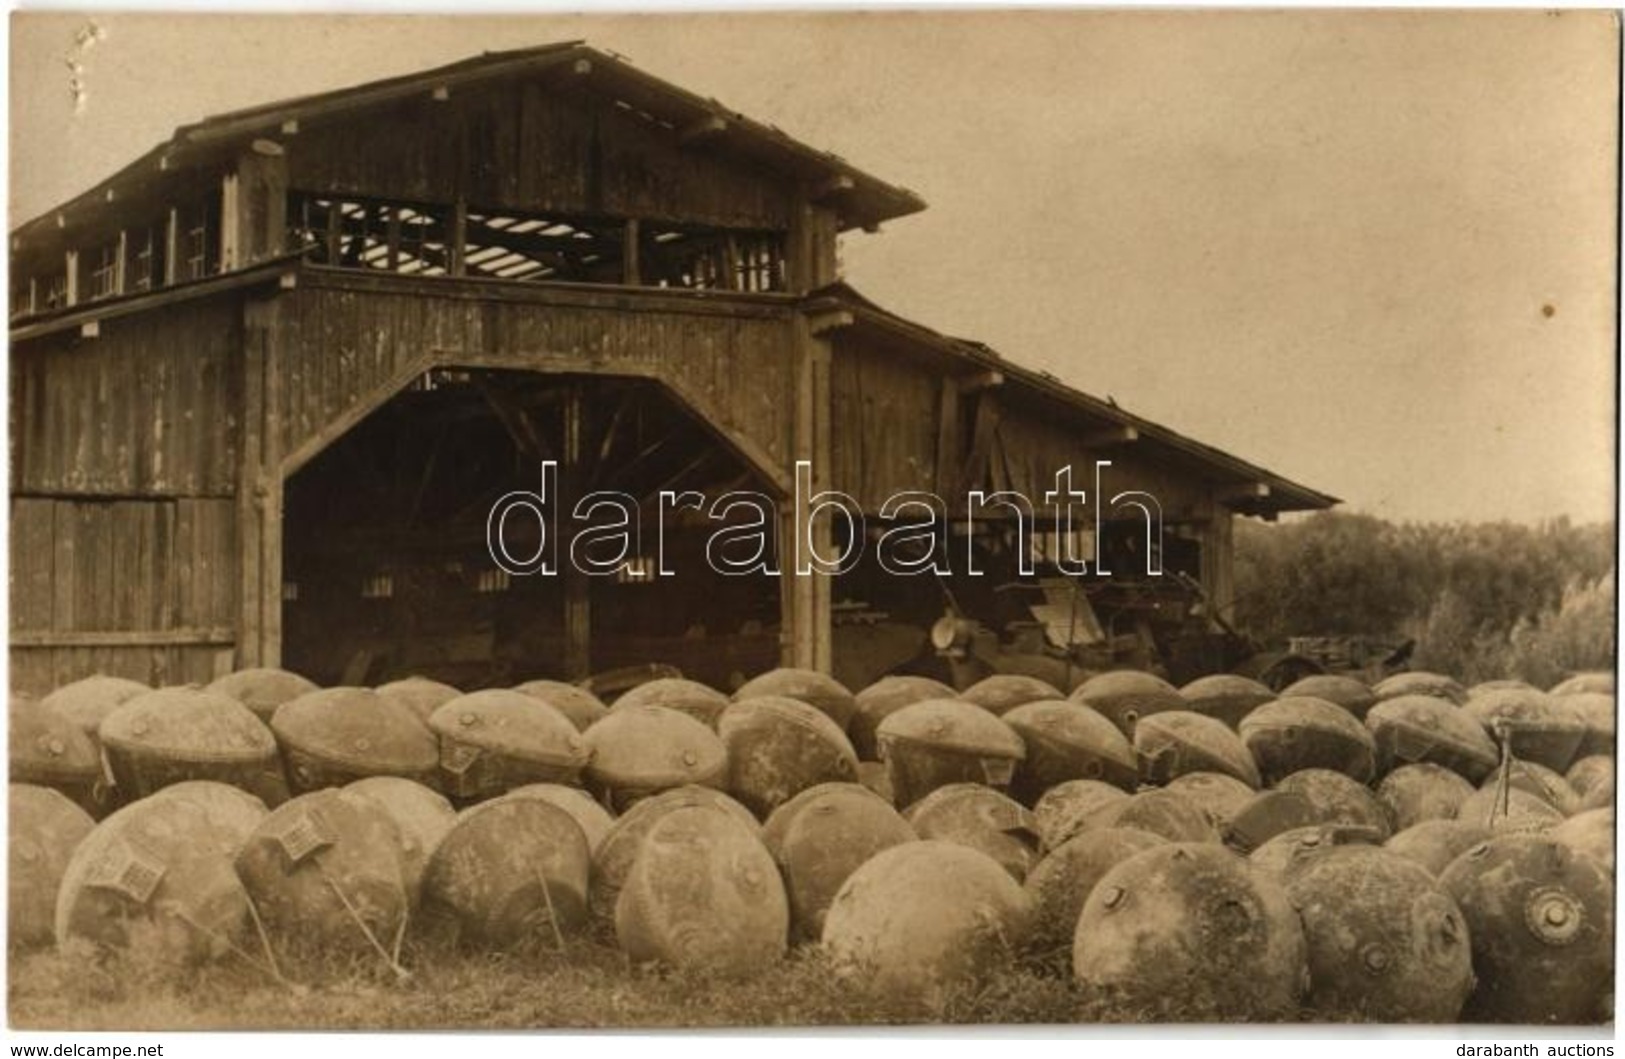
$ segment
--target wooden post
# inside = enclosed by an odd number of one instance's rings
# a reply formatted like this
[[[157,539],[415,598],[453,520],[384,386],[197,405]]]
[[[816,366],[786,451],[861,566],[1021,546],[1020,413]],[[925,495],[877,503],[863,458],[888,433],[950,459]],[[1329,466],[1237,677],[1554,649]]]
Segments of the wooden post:
[[[565,405],[563,427],[563,455],[560,473],[556,526],[566,527],[558,558],[564,598],[565,669],[568,680],[580,680],[591,673],[591,633],[590,586],[588,575],[578,570],[572,560],[574,538],[572,513],[577,500],[585,492],[586,404],[581,384],[577,383],[570,387]]]
[[[790,293],[805,293],[833,283],[839,278],[836,260],[836,244],[838,233],[838,218],[831,208],[804,201],[795,207],[786,247],[785,278]]]
[[[804,576],[797,572],[798,539],[804,528],[793,502],[783,505],[780,539],[781,585],[781,664],[829,672],[832,665],[831,588],[828,577],[816,573]],[[828,470],[830,458],[829,346],[812,334],[806,317],[799,317],[796,326],[797,367],[794,398],[793,459],[812,461],[812,493],[829,488]],[[831,549],[831,520],[827,513],[814,522],[812,540],[821,553],[827,555]]]
[[[65,301],[68,306],[78,305],[79,297],[79,253],[74,250],[67,250],[65,256],[66,279],[65,296]]]
[[[454,203],[450,217],[450,229],[447,236],[448,265],[446,270],[450,276],[462,276],[465,272],[465,263],[464,258],[466,250],[468,209],[466,201],[460,197]]]
[[[235,216],[223,213],[222,228],[235,226],[237,265],[246,266],[282,253],[287,243],[287,184],[286,157],[280,145],[268,140],[255,140],[249,149],[239,156],[235,181],[236,193],[223,203],[229,207],[235,198]]]
[[[623,231],[623,283],[628,286],[641,286],[640,235],[640,223],[636,217],[626,219]]]
[[[220,239],[219,250],[220,272],[230,272],[239,266],[239,248],[242,243],[242,230],[244,223],[240,201],[238,176],[234,171],[222,177],[220,195]]]
[[[1221,505],[1214,505],[1214,513],[1208,522],[1202,535],[1201,572],[1203,589],[1208,598],[1210,612],[1233,622],[1235,617],[1232,611],[1235,595],[1233,532],[1234,514]]]
[[[114,269],[113,293],[120,296],[126,292],[126,261],[128,250],[127,232],[121,228],[118,236]]]
[[[282,563],[281,399],[277,360],[284,332],[280,298],[250,301],[245,306],[242,369],[243,416],[237,487],[239,547],[239,617],[237,635],[237,666],[278,666],[281,657]]]
[[[171,286],[176,283],[180,274],[179,256],[180,248],[179,215],[177,208],[172,208],[167,212],[162,280],[162,286]]]

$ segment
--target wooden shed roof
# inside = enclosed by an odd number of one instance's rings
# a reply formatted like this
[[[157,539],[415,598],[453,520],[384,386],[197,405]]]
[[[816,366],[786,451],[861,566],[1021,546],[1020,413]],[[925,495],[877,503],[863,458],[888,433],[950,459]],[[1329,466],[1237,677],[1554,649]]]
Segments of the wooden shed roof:
[[[1115,404],[1066,385],[1049,374],[1014,363],[981,343],[947,336],[881,308],[846,283],[836,283],[811,294],[806,304],[809,312],[845,314],[851,320],[838,326],[851,331],[859,340],[868,335],[916,347],[925,353],[962,362],[968,370],[999,373],[1004,380],[1038,397],[1056,402],[1088,429],[1115,427],[1130,431],[1138,443],[1235,487],[1225,503],[1239,513],[1272,519],[1282,512],[1325,509],[1341,502],[1337,497],[1304,486],[1242,459],[1122,409]]]
[[[640,70],[624,58],[575,40],[522,49],[487,53],[443,66],[355,86],[235,110],[179,127],[170,138],[82,194],[12,229],[13,239],[27,242],[53,228],[71,225],[81,213],[103,208],[126,191],[162,180],[164,174],[238,150],[259,138],[279,136],[286,123],[339,120],[419,94],[495,79],[544,73],[569,78],[634,110],[680,137],[703,137],[707,149],[735,157],[809,186],[837,207],[843,228],[867,227],[926,208],[920,196],[861,171],[838,156],[803,143],[788,134]]]

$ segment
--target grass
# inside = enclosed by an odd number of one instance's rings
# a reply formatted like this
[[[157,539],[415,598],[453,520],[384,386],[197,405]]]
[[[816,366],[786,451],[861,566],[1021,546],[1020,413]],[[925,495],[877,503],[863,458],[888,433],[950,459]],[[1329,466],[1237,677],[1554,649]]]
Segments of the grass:
[[[10,954],[9,1021],[14,1029],[46,1030],[501,1029],[578,1028],[788,1027],[834,1025],[1066,1023],[1078,1021],[1085,1009],[1072,982],[1038,966],[1014,966],[950,998],[941,1012],[869,995],[859,984],[833,974],[816,947],[794,949],[783,960],[742,982],[633,965],[605,938],[571,939],[563,953],[542,948],[502,955],[462,951],[444,942],[419,942],[403,955],[412,977],[400,982],[377,961],[283,968],[299,985],[283,985],[239,958],[191,969],[154,968],[128,953],[92,957],[49,951]]]

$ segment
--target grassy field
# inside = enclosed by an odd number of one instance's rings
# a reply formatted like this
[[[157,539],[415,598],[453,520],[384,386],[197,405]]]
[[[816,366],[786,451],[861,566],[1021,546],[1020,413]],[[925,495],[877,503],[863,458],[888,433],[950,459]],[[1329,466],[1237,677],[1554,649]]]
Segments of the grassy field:
[[[1068,979],[1033,965],[1004,967],[986,984],[953,997],[941,1013],[881,1000],[831,973],[814,948],[795,949],[784,960],[745,981],[729,981],[634,965],[603,939],[579,939],[560,952],[541,949],[501,956],[460,952],[449,946],[419,946],[403,955],[412,977],[400,982],[377,962],[299,970],[299,985],[283,985],[239,958],[183,972],[142,965],[136,957],[72,958],[53,951],[11,954],[8,1019],[14,1029],[68,1030],[349,1029],[508,1029],[556,1027],[717,1027],[974,1023],[1065,1023],[1098,1019]]]

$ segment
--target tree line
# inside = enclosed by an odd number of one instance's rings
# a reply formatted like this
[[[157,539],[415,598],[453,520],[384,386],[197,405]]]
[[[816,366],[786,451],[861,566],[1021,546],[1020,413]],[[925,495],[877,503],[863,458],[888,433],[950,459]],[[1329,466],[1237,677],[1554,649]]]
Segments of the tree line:
[[[1237,520],[1235,623],[1267,643],[1282,646],[1291,635],[1365,635],[1418,641],[1411,667],[1445,672],[1468,683],[1510,677],[1547,687],[1575,671],[1613,668],[1615,653],[1615,531],[1612,522],[1574,526],[1566,517],[1530,525],[1510,523],[1394,523],[1369,515],[1326,511],[1277,525]]]

